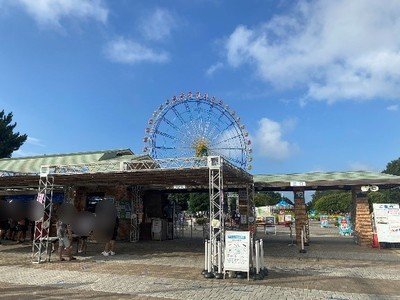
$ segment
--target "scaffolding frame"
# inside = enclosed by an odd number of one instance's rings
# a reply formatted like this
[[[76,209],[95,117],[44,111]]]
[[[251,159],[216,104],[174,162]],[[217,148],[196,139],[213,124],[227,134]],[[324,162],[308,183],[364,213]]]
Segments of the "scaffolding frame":
[[[130,172],[150,170],[156,170],[181,169],[188,168],[192,169],[205,168],[207,167],[207,157],[188,157],[186,158],[172,158],[154,159],[142,160],[124,161],[116,160],[102,161],[93,163],[60,165],[45,165],[41,166],[41,173],[43,169],[48,170],[50,174],[59,175],[73,175],[77,174],[100,173],[125,172]]]
[[[46,261],[50,261],[51,253],[48,248],[49,246],[49,235],[50,231],[53,199],[54,181],[54,177],[50,175],[46,172],[40,174],[39,182],[38,193],[36,201],[43,205],[43,215],[40,220],[35,222],[34,235],[32,246],[32,263],[40,263]]]

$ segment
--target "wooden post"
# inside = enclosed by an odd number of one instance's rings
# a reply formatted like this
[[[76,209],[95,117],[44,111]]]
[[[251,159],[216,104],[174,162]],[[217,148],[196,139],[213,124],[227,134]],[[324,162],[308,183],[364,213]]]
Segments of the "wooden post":
[[[352,192],[352,201],[353,207],[352,216],[352,220],[356,237],[357,237],[356,242],[361,246],[367,246],[371,245],[372,241],[372,225],[369,205],[366,193],[362,192],[361,191],[360,187],[353,187]]]
[[[248,210],[248,204],[247,191],[244,189],[238,191],[238,210],[240,214],[241,218],[239,227],[241,231],[242,230],[247,230],[248,228],[248,219],[247,221],[249,211]]]

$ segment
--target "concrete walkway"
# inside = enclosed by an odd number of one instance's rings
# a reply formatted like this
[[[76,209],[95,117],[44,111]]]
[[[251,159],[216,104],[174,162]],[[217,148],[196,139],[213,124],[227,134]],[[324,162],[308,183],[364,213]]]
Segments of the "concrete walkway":
[[[172,241],[129,243],[118,243],[118,252],[116,256],[106,258],[100,255],[102,245],[90,244],[88,253],[84,256],[77,256],[79,260],[72,262],[54,262],[39,265],[30,263],[30,245],[0,245],[0,287],[4,292],[0,297],[21,298],[24,292],[33,293],[35,299],[68,297],[73,299],[88,298],[122,298],[153,299],[157,298],[178,299],[320,299],[400,299],[400,250],[363,248],[353,244],[352,238],[338,236],[336,228],[320,229],[317,223],[311,227],[311,243],[306,254],[300,254],[295,246],[291,246],[287,228],[279,228],[277,235],[264,236],[265,260],[271,274],[263,281],[251,281],[235,279],[217,280],[208,280],[203,278],[200,273],[203,267],[203,245],[201,239],[184,239]]]

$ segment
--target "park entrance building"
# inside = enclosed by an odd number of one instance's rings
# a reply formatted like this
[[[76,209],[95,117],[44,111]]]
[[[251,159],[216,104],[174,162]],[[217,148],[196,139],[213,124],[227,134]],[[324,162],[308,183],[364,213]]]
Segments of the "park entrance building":
[[[370,210],[366,192],[362,191],[362,187],[379,187],[379,189],[388,189],[400,186],[400,176],[374,172],[360,171],[354,171],[350,172],[320,172],[289,174],[275,175],[254,175],[255,191],[290,191],[294,193],[295,215],[296,239],[297,243],[300,244],[300,233],[302,229],[307,223],[307,217],[304,192],[308,190],[347,190],[352,191],[352,221],[354,228],[357,243],[361,245],[370,245],[372,241],[372,226],[370,214]],[[305,233],[310,233],[307,229]]]
[[[219,156],[164,159],[152,159],[147,156],[135,156],[129,149],[83,153],[10,159],[0,160],[0,164],[3,170],[0,177],[1,195],[6,196],[16,195],[37,194],[37,200],[43,204],[45,209],[44,219],[36,223],[34,249],[35,258],[41,261],[43,255],[47,254],[48,240],[50,232],[52,208],[54,195],[62,193],[65,201],[73,203],[78,210],[87,209],[90,197],[113,198],[116,203],[129,202],[131,208],[129,221],[124,225],[131,241],[136,241],[145,234],[146,227],[140,225],[146,221],[146,214],[151,212],[153,217],[162,217],[162,210],[163,194],[175,191],[208,191],[210,196],[210,219],[218,221],[219,226],[214,226],[210,231],[210,241],[215,242],[224,240],[224,192],[241,190],[244,197],[239,199],[239,208],[242,214],[247,216],[253,213],[252,195],[253,185],[252,175],[226,161]],[[40,166],[37,173],[32,171],[36,166]],[[39,194],[37,187],[39,181]]]

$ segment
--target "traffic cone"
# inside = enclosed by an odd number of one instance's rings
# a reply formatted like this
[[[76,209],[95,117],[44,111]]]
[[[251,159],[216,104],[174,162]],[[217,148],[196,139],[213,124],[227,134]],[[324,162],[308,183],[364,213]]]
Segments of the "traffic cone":
[[[379,244],[378,240],[377,233],[373,233],[372,246],[374,248],[379,248]]]

